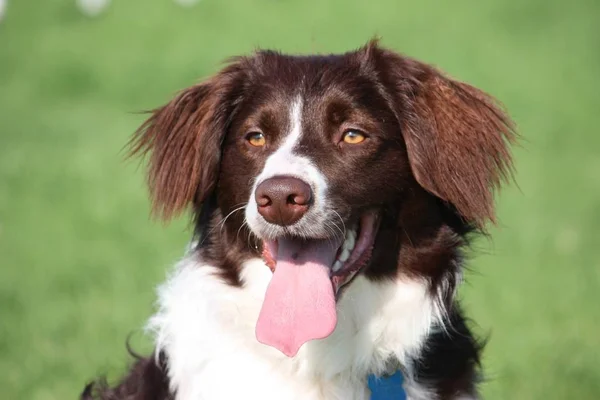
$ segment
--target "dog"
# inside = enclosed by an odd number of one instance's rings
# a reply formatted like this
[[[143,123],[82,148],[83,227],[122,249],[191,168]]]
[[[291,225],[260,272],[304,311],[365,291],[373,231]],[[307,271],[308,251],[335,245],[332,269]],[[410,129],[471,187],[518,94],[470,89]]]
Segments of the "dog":
[[[367,377],[403,372],[405,393],[409,399],[476,399],[481,375],[480,354],[484,343],[473,335],[454,295],[462,278],[464,252],[474,234],[485,234],[488,223],[495,222],[494,192],[513,175],[511,147],[518,137],[513,124],[498,102],[480,90],[447,77],[436,68],[389,50],[374,40],[357,50],[335,55],[290,55],[264,50],[233,59],[216,75],[179,93],[171,102],[153,111],[131,140],[132,155],[149,155],[148,182],[155,215],[167,220],[191,208],[195,225],[193,243],[158,292],[158,308],[147,325],[155,340],[155,352],[149,357],[140,357],[118,385],[88,384],[82,397],[117,400],[180,400],[260,398],[266,400],[369,400]]]

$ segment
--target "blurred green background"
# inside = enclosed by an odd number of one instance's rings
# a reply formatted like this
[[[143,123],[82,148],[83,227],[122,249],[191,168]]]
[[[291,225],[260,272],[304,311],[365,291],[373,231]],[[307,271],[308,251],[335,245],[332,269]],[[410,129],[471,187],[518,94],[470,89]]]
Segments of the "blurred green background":
[[[479,241],[462,297],[481,334],[491,334],[484,361],[488,379],[482,390],[487,399],[600,399],[600,233],[600,1],[533,0],[436,2],[321,0],[204,0],[187,9],[169,0],[115,0],[98,18],[85,17],[70,0],[10,0],[0,27],[0,384],[3,399],[42,400],[76,398],[85,381],[105,372],[115,379],[128,363],[124,342],[131,331],[134,348],[147,352],[151,346],[140,330],[153,309],[154,288],[183,250],[190,233],[185,217],[166,227],[151,220],[141,169],[136,162],[123,162],[121,149],[144,116],[134,113],[164,103],[177,91],[216,71],[224,58],[263,46],[291,52],[339,52],[357,48],[377,33],[385,45],[438,66],[453,76],[485,89],[505,103],[523,135],[522,147],[515,149],[518,184],[505,189],[499,198],[500,226],[492,230],[492,240]]]

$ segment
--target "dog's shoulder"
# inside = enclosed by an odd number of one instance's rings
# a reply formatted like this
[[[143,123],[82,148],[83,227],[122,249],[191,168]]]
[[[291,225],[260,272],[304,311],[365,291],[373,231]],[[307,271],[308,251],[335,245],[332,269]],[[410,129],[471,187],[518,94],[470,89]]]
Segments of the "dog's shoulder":
[[[80,396],[80,400],[174,400],[174,396],[169,387],[169,382],[166,370],[167,368],[164,353],[157,356],[143,357],[133,354],[135,360],[128,372],[119,383],[113,386],[109,385],[105,378],[89,383],[84,389]]]

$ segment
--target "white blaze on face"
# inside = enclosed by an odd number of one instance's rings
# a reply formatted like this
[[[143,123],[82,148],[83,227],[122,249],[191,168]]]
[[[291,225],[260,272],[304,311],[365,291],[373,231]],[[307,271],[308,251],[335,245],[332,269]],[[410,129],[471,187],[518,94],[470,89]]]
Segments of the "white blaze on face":
[[[251,229],[260,236],[262,232],[268,231],[272,232],[278,228],[268,226],[266,222],[258,213],[255,193],[257,186],[265,180],[277,176],[289,176],[297,178],[309,184],[313,192],[313,198],[314,202],[305,216],[295,224],[305,235],[316,234],[322,234],[325,229],[321,227],[326,213],[326,195],[327,183],[323,175],[314,164],[310,158],[296,153],[300,141],[303,135],[302,119],[303,99],[299,96],[291,103],[289,111],[289,131],[277,150],[268,157],[262,171],[255,179],[246,211],[246,218]]]
[[[279,148],[268,158],[262,172],[257,179],[257,184],[269,178],[279,175],[290,173],[301,175],[309,175],[309,165],[310,161],[293,153],[294,149],[302,137],[302,101],[298,97],[291,106],[289,113],[290,131]],[[302,179],[307,177],[297,176]]]

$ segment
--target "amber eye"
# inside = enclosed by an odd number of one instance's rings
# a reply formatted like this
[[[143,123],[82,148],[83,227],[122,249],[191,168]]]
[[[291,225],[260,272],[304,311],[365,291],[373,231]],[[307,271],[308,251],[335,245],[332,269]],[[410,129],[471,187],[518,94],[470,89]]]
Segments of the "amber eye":
[[[344,132],[342,139],[345,143],[352,144],[358,144],[364,141],[366,138],[365,134],[357,130],[348,130]]]
[[[265,145],[266,141],[266,140],[263,134],[259,132],[250,132],[246,137],[247,141],[253,146],[257,147],[261,147]]]

